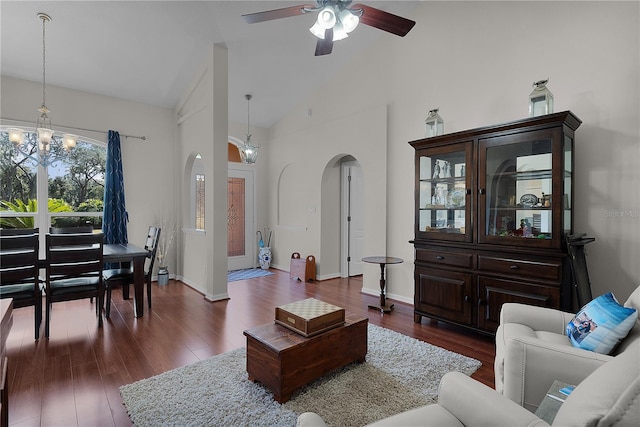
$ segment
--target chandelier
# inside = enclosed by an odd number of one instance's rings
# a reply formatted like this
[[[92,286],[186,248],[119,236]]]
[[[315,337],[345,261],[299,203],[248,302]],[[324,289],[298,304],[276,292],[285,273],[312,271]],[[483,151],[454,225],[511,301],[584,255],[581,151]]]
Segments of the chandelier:
[[[247,127],[246,142],[242,143],[239,147],[240,156],[243,163],[250,164],[254,164],[256,161],[258,153],[260,146],[256,145],[251,142],[250,125],[250,114],[249,106],[252,95],[246,93],[245,97],[247,101]]]
[[[44,167],[51,165],[58,161],[76,146],[77,136],[72,134],[65,133],[60,135],[53,130],[50,119],[48,115],[50,111],[46,105],[46,60],[45,29],[46,23],[51,21],[51,17],[44,13],[37,13],[38,18],[42,20],[42,104],[38,110],[40,113],[36,122],[35,132],[31,132],[18,128],[8,128],[2,133],[6,133],[10,142],[14,144],[16,151]],[[25,148],[25,140],[30,143]]]
[[[317,8],[305,9],[305,11],[311,12],[320,9],[316,22],[310,29],[311,33],[320,39],[325,39],[326,30],[332,30],[332,41],[338,41],[348,37],[348,33],[352,32],[357,26],[359,22],[359,18],[363,13],[363,9],[348,9],[347,6],[352,2],[336,1],[326,1],[324,5]]]

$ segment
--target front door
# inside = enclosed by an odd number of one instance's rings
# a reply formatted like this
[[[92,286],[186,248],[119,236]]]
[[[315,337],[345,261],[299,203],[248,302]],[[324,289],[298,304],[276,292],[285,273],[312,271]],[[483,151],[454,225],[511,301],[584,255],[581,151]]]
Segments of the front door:
[[[228,271],[255,267],[257,263],[256,259],[255,238],[254,197],[254,174],[253,170],[232,169],[230,164],[228,175]]]

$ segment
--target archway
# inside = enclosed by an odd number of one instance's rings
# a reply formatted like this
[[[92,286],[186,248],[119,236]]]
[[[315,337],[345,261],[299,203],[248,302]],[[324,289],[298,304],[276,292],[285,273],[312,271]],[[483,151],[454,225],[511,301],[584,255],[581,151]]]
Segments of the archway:
[[[321,201],[321,227],[320,240],[323,275],[346,277],[362,274],[361,261],[363,253],[365,232],[364,185],[364,176],[359,162],[351,155],[343,153],[332,158],[325,167],[322,178]]]

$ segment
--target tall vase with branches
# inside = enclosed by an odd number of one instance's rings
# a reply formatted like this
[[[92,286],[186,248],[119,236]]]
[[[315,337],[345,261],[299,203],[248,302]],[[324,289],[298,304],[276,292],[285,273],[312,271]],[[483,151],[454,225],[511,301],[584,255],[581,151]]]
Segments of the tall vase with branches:
[[[158,261],[159,268],[166,270],[167,268],[167,262],[166,258],[176,235],[176,224],[174,219],[167,220],[163,217],[158,220],[154,221],[161,230],[156,256]]]

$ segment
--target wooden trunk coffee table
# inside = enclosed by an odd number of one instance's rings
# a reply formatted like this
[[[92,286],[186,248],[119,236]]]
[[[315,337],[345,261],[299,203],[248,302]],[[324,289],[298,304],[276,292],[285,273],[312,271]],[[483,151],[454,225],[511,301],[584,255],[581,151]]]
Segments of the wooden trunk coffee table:
[[[337,369],[354,362],[364,363],[367,350],[367,331],[368,319],[347,315],[345,324],[320,334],[308,338],[275,323],[266,324],[244,331],[247,341],[247,369],[249,380],[262,383],[272,391],[276,401],[283,403],[289,400],[293,392],[307,384]]]

